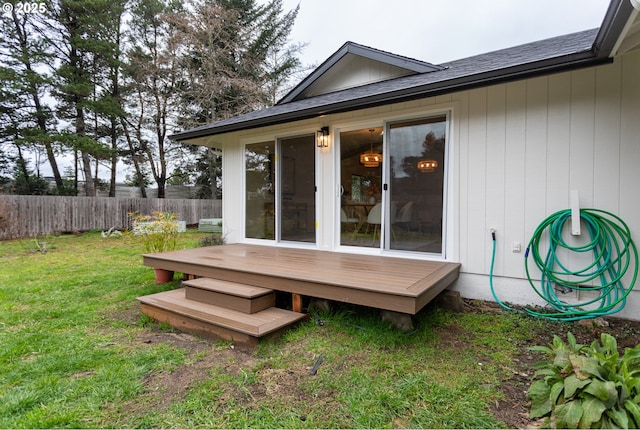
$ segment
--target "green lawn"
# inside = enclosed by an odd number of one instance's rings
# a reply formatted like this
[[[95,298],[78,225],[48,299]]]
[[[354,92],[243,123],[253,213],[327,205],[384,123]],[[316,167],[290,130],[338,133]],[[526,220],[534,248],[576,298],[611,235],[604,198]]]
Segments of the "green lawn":
[[[265,341],[253,350],[179,334],[140,315],[135,297],[177,287],[178,281],[156,286],[152,269],[142,266],[142,246],[131,237],[105,239],[98,233],[57,237],[46,253],[34,252],[33,240],[0,241],[0,428],[206,427],[315,428],[427,427],[432,428],[505,427],[491,415],[491,405],[502,398],[501,381],[513,373],[512,359],[519,351],[518,345],[543,323],[511,313],[449,313],[429,306],[417,316],[417,331],[404,335],[379,321],[375,312],[364,309],[345,309],[326,315],[316,315],[278,340]],[[196,246],[203,234],[191,231],[181,236],[178,248]],[[309,369],[322,357],[316,376],[309,375]]]

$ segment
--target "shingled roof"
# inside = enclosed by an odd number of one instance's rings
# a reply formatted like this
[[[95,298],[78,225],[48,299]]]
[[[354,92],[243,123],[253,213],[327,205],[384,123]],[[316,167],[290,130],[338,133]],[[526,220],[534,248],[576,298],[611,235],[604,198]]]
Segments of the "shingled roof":
[[[171,136],[175,140],[185,140],[306,119],[332,114],[434,96],[457,91],[598,64],[611,61],[608,55],[624,21],[624,15],[630,13],[625,5],[628,1],[613,0],[601,28],[574,33],[475,56],[438,65],[424,72],[311,97],[281,103],[274,106],[188,130]]]

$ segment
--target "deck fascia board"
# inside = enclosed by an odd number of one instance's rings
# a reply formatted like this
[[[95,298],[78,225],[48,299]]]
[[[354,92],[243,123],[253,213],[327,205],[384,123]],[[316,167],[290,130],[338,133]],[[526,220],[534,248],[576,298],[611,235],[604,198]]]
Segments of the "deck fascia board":
[[[458,276],[460,264],[437,261],[430,261],[383,256],[376,256],[254,245],[232,244],[212,247],[143,255],[144,265],[182,273],[250,285],[280,291],[406,313],[415,314],[438,294],[452,284]]]

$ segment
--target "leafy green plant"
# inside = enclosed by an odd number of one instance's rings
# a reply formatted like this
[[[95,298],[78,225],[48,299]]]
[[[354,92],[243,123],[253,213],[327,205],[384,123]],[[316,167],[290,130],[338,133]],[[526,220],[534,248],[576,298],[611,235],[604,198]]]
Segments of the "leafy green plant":
[[[618,351],[616,338],[606,333],[601,334],[601,342],[595,341],[589,346],[578,344],[573,334],[569,331],[566,344],[556,335],[550,347],[541,346],[530,348],[547,354],[547,359],[537,363],[534,378],[539,378],[529,387],[528,396],[532,402],[530,413],[532,419],[545,417],[545,425],[557,428],[640,428],[640,344],[633,348],[627,348],[621,357]]]
[[[134,236],[141,240],[147,252],[154,253],[169,251],[175,250],[177,242],[179,227],[176,214],[158,211],[154,211],[151,215],[144,215],[137,213],[131,213],[130,216],[132,220]]]

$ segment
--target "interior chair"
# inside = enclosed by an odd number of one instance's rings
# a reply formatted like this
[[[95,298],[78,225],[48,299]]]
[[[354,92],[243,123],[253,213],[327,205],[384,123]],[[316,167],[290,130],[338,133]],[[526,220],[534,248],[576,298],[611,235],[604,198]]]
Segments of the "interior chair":
[[[410,201],[404,205],[400,210],[395,220],[395,224],[400,224],[408,231],[410,230],[410,226],[413,220],[413,214],[414,202]]]
[[[370,210],[367,219],[367,223],[374,226],[374,231],[373,240],[372,244],[375,244],[376,235],[379,235],[379,231],[381,223],[382,208],[382,204],[378,203]],[[391,222],[391,231],[393,239],[395,240],[395,233],[393,229],[393,224],[395,220],[396,205],[392,201],[390,210]]]
[[[353,237],[356,237],[359,231],[361,224],[360,222],[360,218],[356,217],[348,217],[347,214],[343,208],[341,208],[341,224],[352,224],[353,226],[353,234],[352,232]]]

